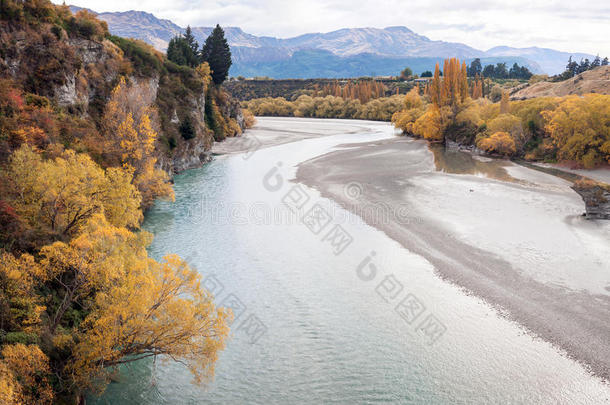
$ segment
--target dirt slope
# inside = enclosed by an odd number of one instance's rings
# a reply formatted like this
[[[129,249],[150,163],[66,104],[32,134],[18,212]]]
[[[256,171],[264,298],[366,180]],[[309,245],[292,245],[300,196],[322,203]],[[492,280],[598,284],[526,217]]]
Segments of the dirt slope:
[[[602,66],[580,74],[566,81],[553,83],[549,82],[540,82],[522,89],[511,95],[511,99],[516,100],[550,96],[563,96],[575,94],[578,95],[589,93],[610,94],[610,66]]]

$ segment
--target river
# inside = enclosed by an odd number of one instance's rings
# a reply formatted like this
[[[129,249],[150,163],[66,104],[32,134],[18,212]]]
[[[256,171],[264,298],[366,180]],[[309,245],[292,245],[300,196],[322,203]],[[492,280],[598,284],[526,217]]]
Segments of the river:
[[[610,402],[610,387],[550,343],[535,337],[486,302],[438,276],[432,264],[422,256],[411,252],[385,234],[311,188],[295,182],[297,164],[341,148],[343,144],[382,142],[396,136],[389,124],[363,121],[260,118],[254,138],[294,132],[333,136],[303,137],[301,141],[257,149],[255,144],[247,153],[219,156],[207,166],[180,174],[175,179],[176,203],[160,201],[147,213],[143,228],[156,235],[149,252],[157,259],[170,252],[181,255],[204,276],[204,284],[214,293],[217,303],[233,307],[236,317],[227,347],[218,360],[215,378],[204,387],[193,386],[188,370],[178,363],[143,361],[123,368],[117,382],[111,383],[101,398],[89,398],[89,403],[170,404],[381,403],[485,404],[490,403],[597,404]],[[466,171],[452,176],[474,176],[494,184],[508,179],[497,179],[487,167],[475,172]],[[314,223],[300,220],[315,211],[324,221]],[[595,284],[606,283],[608,274],[594,274]],[[359,184],[346,185],[348,193],[360,193]],[[418,218],[405,211],[403,219],[417,224]],[[431,159],[433,154],[425,150],[417,159]],[[425,204],[428,190],[420,188],[421,201]],[[463,222],[463,233],[469,234],[468,223]],[[544,268],[542,278],[549,279],[548,269]],[[521,168],[507,171],[516,176]],[[343,239],[332,236],[343,231]]]

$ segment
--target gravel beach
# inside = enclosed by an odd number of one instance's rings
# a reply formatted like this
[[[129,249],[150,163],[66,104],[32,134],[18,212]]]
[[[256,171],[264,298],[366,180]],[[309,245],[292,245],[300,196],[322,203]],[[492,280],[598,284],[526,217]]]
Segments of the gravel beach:
[[[402,137],[393,139],[363,144],[348,145],[299,165],[296,180],[320,191],[323,196],[334,200],[347,209],[361,216],[368,224],[381,230],[409,250],[422,256],[432,263],[441,277],[484,299],[505,316],[523,325],[532,333],[552,343],[606,381],[610,378],[610,222],[588,221],[579,216],[585,208],[579,196],[571,190],[567,181],[504,161],[468,158],[463,151],[454,156],[437,156],[436,162],[425,142]],[[381,221],[365,207],[381,203],[392,211],[393,220]],[[460,162],[452,174],[451,164],[438,168],[441,159],[453,159]]]

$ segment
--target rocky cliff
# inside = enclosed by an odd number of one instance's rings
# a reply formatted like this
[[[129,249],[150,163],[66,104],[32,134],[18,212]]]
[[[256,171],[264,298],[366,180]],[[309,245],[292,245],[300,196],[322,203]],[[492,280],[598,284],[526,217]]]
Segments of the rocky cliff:
[[[201,165],[209,160],[209,152],[215,137],[220,138],[238,135],[245,129],[243,117],[239,104],[219,88],[207,88],[202,80],[193,69],[176,65],[166,60],[164,55],[145,43],[113,36],[104,31],[104,23],[95,20],[93,16],[82,16],[75,18],[66,7],[59,23],[54,22],[32,24],[27,21],[0,20],[0,78],[9,80],[25,92],[46,98],[54,111],[70,114],[90,122],[101,131],[103,124],[101,118],[112,90],[122,76],[133,94],[141,99],[142,106],[152,106],[157,112],[155,126],[159,134],[156,147],[159,165],[171,174]],[[220,121],[232,124],[215,130],[225,132],[219,137],[205,124],[210,121],[209,111],[220,114]],[[206,109],[207,99],[219,107],[212,110]],[[183,130],[187,120],[189,131]]]
[[[586,214],[586,218],[597,219],[610,219],[610,186],[602,183],[591,181],[580,181],[575,183],[572,187],[582,198],[585,202]]]

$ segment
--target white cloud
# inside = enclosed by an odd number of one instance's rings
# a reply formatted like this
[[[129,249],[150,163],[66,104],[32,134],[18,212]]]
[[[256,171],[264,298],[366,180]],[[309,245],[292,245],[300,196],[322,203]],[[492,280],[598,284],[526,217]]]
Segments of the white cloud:
[[[570,0],[419,0],[415,1],[393,0],[362,1],[344,0],[212,0],[208,1],[160,0],[137,1],[133,0],[73,0],[73,4],[99,11],[116,11],[139,10],[150,12],[161,18],[169,19],[182,26],[209,26],[219,23],[225,26],[238,26],[251,34],[284,37],[288,37],[310,32],[325,32],[346,27],[383,27],[395,25],[403,25],[432,39],[464,43],[482,50],[499,45],[520,47],[537,46],[573,52],[585,52],[610,56],[610,3],[606,0],[588,0],[577,2]]]

